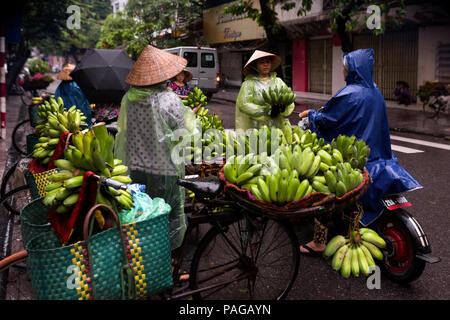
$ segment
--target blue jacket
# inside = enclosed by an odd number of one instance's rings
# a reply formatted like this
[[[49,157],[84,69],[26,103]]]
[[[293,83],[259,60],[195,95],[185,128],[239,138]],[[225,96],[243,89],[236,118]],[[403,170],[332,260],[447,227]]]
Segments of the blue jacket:
[[[361,223],[367,225],[377,218],[383,209],[381,199],[384,195],[395,194],[422,187],[405,169],[398,164],[398,160],[392,152],[386,106],[383,96],[373,80],[373,74],[374,58],[372,49],[361,49],[349,53],[345,55],[348,65],[348,75],[345,80],[347,85],[336,93],[325,105],[320,111],[310,110],[308,115],[312,131],[317,132],[318,136],[324,138],[328,143],[340,134],[348,136],[355,135],[358,140],[363,139],[371,150],[366,167],[373,181],[368,190],[360,200],[364,208],[364,213]]]
[[[74,105],[85,115],[87,119],[85,121],[90,129],[92,122],[92,113],[89,101],[87,99],[81,89],[75,81],[61,81],[55,92],[55,98],[56,100],[59,96],[63,99],[65,108],[68,109]]]

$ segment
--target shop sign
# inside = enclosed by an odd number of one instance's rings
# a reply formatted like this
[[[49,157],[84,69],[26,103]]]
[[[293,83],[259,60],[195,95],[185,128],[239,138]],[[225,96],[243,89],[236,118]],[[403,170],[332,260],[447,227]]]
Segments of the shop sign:
[[[216,24],[219,24],[223,23],[237,20],[244,19],[248,17],[248,13],[245,13],[241,15],[235,15],[237,16],[230,14],[225,14],[221,13],[223,14],[219,14],[217,18]]]
[[[244,14],[237,16],[223,13],[224,9],[231,4],[238,2],[229,2],[203,11],[203,35],[206,42],[212,44],[223,43],[237,41],[243,41],[261,39],[265,39],[265,29],[258,25],[256,21],[254,21],[248,17],[248,14]],[[260,6],[259,1],[252,0],[254,9],[260,10]]]
[[[224,31],[224,39],[233,39],[234,42],[238,36],[239,38],[242,34],[243,33],[236,31],[232,30],[229,28],[225,28]]]

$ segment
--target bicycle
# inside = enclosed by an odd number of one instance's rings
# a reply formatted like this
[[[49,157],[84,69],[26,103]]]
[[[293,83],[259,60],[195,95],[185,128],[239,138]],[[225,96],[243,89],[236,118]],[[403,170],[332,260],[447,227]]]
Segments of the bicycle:
[[[213,175],[204,180],[179,179],[178,184],[195,193],[196,199],[193,205],[187,207],[188,227],[184,241],[179,252],[175,255],[174,270],[174,283],[180,286],[179,272],[185,253],[186,241],[198,225],[208,224],[212,226],[200,241],[194,252],[189,273],[189,283],[165,296],[168,300],[185,298],[191,296],[195,299],[252,299],[275,300],[284,299],[295,281],[298,271],[300,259],[297,236],[287,220],[279,220],[264,216],[245,208],[229,198],[224,192],[222,183],[217,176]]]
[[[161,298],[169,300],[186,298],[191,296],[196,299],[214,298],[218,296],[222,298],[281,299],[286,297],[297,276],[299,264],[298,242],[294,232],[288,223],[264,217],[241,207],[224,195],[222,182],[217,177],[207,180],[194,181],[187,179],[180,179],[177,183],[195,192],[198,198],[194,204],[187,202],[186,207],[188,226],[182,246],[174,255],[173,272],[174,287],[168,292],[162,294]],[[187,286],[178,276],[185,255],[189,237],[197,227],[205,225],[211,226],[196,248],[189,272],[190,277]],[[22,251],[0,260],[0,271],[25,261],[27,257],[26,252]],[[100,183],[116,188],[126,188],[126,186],[113,180],[99,177]],[[0,202],[4,202],[12,194],[25,190],[26,185],[3,194]],[[9,170],[8,178],[13,170]]]

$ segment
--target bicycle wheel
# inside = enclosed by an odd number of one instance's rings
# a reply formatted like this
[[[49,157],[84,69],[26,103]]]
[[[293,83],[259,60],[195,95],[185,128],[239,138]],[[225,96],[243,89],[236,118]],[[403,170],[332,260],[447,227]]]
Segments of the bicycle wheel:
[[[23,132],[31,132],[32,130],[29,119],[26,119],[17,124],[13,130],[12,135],[12,144],[15,149],[20,153],[23,155],[27,155],[27,153],[26,146],[22,146],[17,140],[22,139],[23,141],[23,135],[22,137]],[[22,126],[27,124],[29,125],[25,128],[21,128]],[[21,134],[18,135],[18,130]]]
[[[200,292],[193,294],[193,299],[243,299],[276,300],[285,298],[292,286],[297,276],[300,258],[297,238],[291,227],[285,223],[263,217],[250,217],[246,215],[241,219],[223,227],[215,226],[209,230],[200,243],[196,251],[191,265],[190,278],[190,285],[193,290],[200,289]]]

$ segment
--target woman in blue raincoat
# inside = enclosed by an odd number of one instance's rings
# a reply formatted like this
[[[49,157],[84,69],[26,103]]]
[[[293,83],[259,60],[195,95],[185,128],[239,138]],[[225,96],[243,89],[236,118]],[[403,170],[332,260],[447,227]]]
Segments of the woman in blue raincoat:
[[[384,195],[399,193],[423,187],[399,164],[391,149],[390,134],[385,101],[373,78],[374,54],[372,49],[361,49],[349,53],[344,56],[344,77],[347,85],[336,93],[319,111],[307,110],[299,114],[300,118],[308,117],[310,128],[329,143],[334,138],[341,134],[348,136],[355,135],[358,140],[363,139],[371,150],[366,166],[372,180],[370,187],[360,200],[364,210],[361,222],[365,227],[375,220],[383,211],[383,205],[381,200]],[[316,220],[314,240],[300,248],[301,252],[323,251],[326,245],[326,228]]]
[[[75,81],[70,77],[70,73],[75,69],[75,65],[69,63],[65,66],[64,66],[62,71],[57,75],[57,79],[61,81],[55,92],[55,100],[60,96],[63,100],[65,108],[68,109],[74,105],[87,117],[85,121],[88,126],[91,127],[92,121],[92,113],[89,101],[87,99],[81,89]]]

